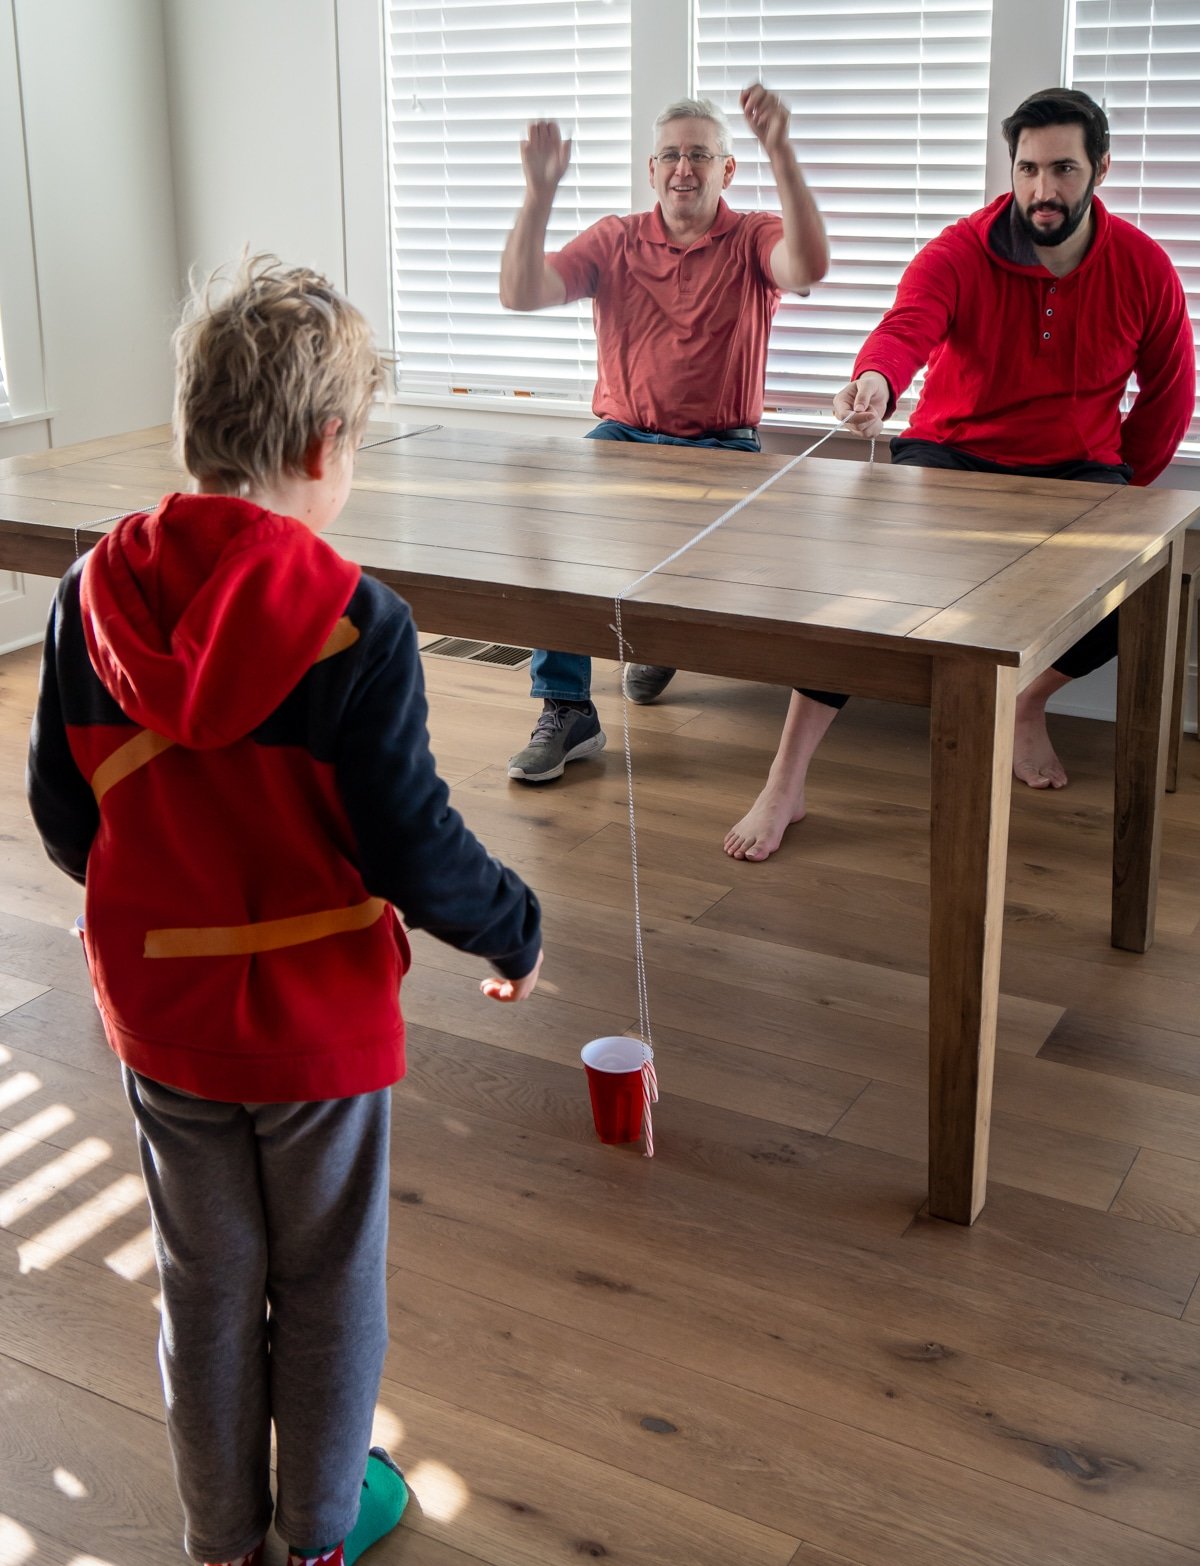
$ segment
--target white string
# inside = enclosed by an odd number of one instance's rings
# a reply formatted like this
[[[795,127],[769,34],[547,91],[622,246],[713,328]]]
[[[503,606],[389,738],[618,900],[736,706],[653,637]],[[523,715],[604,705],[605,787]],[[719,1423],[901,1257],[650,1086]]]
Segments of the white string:
[[[652,1037],[641,911],[636,819],[629,721],[629,701],[625,690],[626,650],[622,617],[622,602],[635,589],[726,523],[840,431],[848,421],[849,416],[795,457],[684,544],[622,588],[615,597],[613,629],[617,638],[622,700],[623,739],[631,852],[636,976],[639,1036],[643,1051],[642,1074],[643,1078],[645,1157],[654,1157],[653,1130],[650,1105],[658,1099],[657,1080],[652,1060]],[[875,458],[875,441],[872,437],[868,465],[873,466]]]
[[[377,440],[363,443],[359,446],[358,451],[374,449],[379,446],[423,434],[441,430],[444,426],[435,423],[417,428]]]
[[[770,476],[760,485],[737,502],[718,518],[657,564],[626,585],[616,596],[617,605],[639,585],[677,559],[732,518],[840,431],[848,420],[844,419],[812,445],[794,457],[782,468]]]
[[[81,523],[75,524],[73,529],[75,560],[79,560],[81,554],[80,543],[80,529],[84,527],[89,528],[101,527],[111,522],[117,522],[123,520],[128,516],[136,514],[137,513],[118,513],[110,516],[92,520],[85,524]],[[89,545],[89,549],[93,547],[96,541]]]

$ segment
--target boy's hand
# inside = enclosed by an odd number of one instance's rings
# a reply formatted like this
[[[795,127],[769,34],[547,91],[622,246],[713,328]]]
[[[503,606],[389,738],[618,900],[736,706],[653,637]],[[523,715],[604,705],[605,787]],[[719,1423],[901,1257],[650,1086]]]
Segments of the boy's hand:
[[[488,978],[480,982],[481,992],[487,997],[496,1001],[507,1002],[519,1001],[528,997],[535,989],[544,954],[540,949],[535,964],[530,973],[519,979]]]

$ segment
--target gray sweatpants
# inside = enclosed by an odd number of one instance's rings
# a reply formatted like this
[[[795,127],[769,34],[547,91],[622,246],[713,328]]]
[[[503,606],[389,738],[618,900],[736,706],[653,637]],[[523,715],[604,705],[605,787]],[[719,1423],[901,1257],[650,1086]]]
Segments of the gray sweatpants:
[[[277,1447],[276,1529],[288,1544],[308,1550],[342,1540],[355,1523],[387,1341],[386,1280],[390,1091],[312,1103],[225,1104],[185,1095],[123,1068],[124,1086],[137,1123],[140,1160],[149,1196],[162,1294],[160,1353],[169,1439],[185,1518],[185,1548],[196,1561],[220,1562],[242,1557],[263,1537],[271,1523],[270,1432],[274,1421]]]

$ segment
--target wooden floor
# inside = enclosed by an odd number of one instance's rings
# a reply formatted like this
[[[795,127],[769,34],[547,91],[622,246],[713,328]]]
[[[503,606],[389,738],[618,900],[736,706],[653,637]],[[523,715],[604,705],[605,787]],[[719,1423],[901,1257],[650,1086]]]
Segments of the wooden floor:
[[[391,1249],[392,1343],[377,1427],[408,1471],[417,1500],[403,1529],[368,1559],[417,1566],[555,1566],[584,1559],[667,1566],[1200,1566],[1200,743],[1184,741],[1179,793],[1168,800],[1157,945],[1142,958],[1107,945],[1111,726],[1062,719],[1055,728],[1074,781],[1065,793],[1015,798],[990,1200],[973,1231],[923,1218],[927,772],[925,712],[858,702],[845,711],[813,771],[809,819],[766,866],[729,862],[719,840],[762,780],[787,693],[681,675],[659,706],[633,712],[647,956],[662,1099],[655,1161],[594,1141],[578,1050],[590,1037],[629,1030],[636,1008],[620,717],[612,669],[597,671],[611,749],[541,791],[507,783],[503,765],[532,722],[525,675],[428,659],[435,751],[468,822],[535,885],[544,902],[548,954],[539,993],[524,1007],[489,1006],[476,993],[479,965],[422,937],[406,995],[412,1071],[397,1093]],[[0,1566],[163,1566],[181,1556],[155,1357],[156,1295],[131,1135],[70,926],[79,899],[43,860],[24,811],[20,778],[36,660],[27,652],[0,660],[0,1245]]]

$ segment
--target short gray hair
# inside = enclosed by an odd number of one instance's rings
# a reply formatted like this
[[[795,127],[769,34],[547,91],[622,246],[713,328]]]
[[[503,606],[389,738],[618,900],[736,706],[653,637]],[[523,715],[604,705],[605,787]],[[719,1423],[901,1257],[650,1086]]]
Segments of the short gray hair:
[[[668,105],[657,116],[654,123],[654,139],[656,144],[659,132],[667,122],[685,118],[707,119],[716,128],[720,152],[725,156],[731,156],[733,151],[732,133],[726,116],[714,102],[708,99],[683,98]]]

